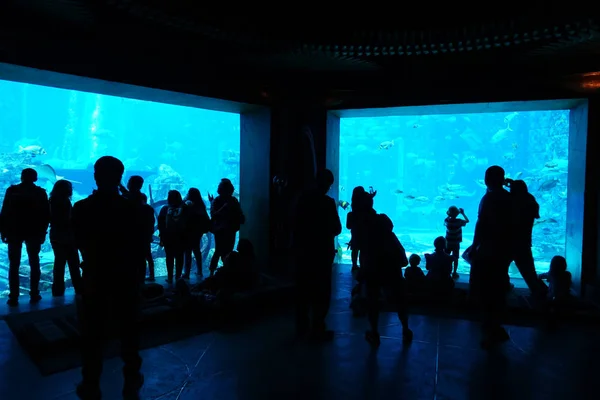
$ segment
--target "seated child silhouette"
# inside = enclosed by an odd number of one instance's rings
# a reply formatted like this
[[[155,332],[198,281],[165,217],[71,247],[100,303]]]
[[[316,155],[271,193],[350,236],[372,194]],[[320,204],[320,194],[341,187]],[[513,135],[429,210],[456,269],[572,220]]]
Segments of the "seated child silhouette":
[[[427,283],[433,294],[445,294],[450,292],[454,286],[454,282],[451,275],[452,273],[452,269],[456,256],[452,256],[446,253],[447,244],[445,238],[441,236],[434,240],[434,252],[430,254],[425,254],[426,268],[428,272],[426,278]]]
[[[446,230],[446,249],[447,253],[455,257],[453,264],[454,267],[452,277],[456,280],[459,276],[457,272],[458,265],[458,261],[460,254],[460,244],[462,241],[462,229],[469,221],[462,208],[458,208],[455,206],[451,206],[447,211],[447,218],[445,218],[444,223]],[[464,219],[458,218],[461,215]]]
[[[567,266],[566,259],[561,256],[554,256],[551,260],[549,272],[540,274],[540,279],[545,279],[549,282],[548,295],[552,302],[558,304],[566,304],[571,301],[572,297],[570,291],[572,284],[572,277],[571,273],[567,271]]]
[[[425,274],[419,266],[421,261],[421,257],[416,254],[412,254],[409,258],[409,266],[405,269],[404,274],[409,292],[416,292],[423,287],[424,282],[425,278]]]

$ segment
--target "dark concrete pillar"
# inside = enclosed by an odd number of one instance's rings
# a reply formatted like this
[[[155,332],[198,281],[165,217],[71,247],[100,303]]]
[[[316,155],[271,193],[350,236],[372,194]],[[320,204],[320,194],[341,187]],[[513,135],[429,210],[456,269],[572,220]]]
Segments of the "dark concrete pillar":
[[[335,125],[335,120],[330,120],[325,109],[312,106],[310,102],[294,102],[272,108],[271,120],[271,169],[272,173],[271,202],[271,247],[273,257],[271,261],[271,272],[275,274],[291,275],[293,262],[292,245],[293,218],[295,206],[299,195],[314,183],[314,173],[317,169],[334,166],[330,162],[328,143],[328,123]],[[286,183],[277,185],[272,178],[279,178]],[[339,145],[334,145],[337,153]]]
[[[569,155],[567,194],[566,256],[569,269],[573,277],[573,287],[578,294],[582,294],[582,287],[583,267],[585,263],[583,258],[586,251],[584,244],[584,210],[586,191],[586,149],[588,117],[588,109],[586,103],[570,110]]]
[[[340,120],[338,116],[331,113],[327,114],[326,127],[326,140],[325,144],[326,158],[325,166],[333,172],[335,179],[335,183],[331,189],[330,194],[336,201],[339,200],[339,179],[340,157]]]
[[[246,216],[246,223],[241,227],[240,238],[246,238],[252,241],[255,248],[257,260],[256,266],[263,271],[269,263],[270,247],[269,237],[270,201],[270,183],[271,177],[270,164],[271,142],[270,144],[271,133],[270,129],[271,119],[270,111],[265,108],[259,108],[241,114],[240,129],[240,202]]]
[[[571,197],[571,180],[581,186],[580,180],[585,178],[585,187],[583,199],[584,205],[583,213],[577,213],[574,217],[578,219],[572,222],[571,215],[567,214],[568,221],[567,238],[567,252],[571,246],[568,240],[576,229],[569,229],[570,224],[573,228],[579,223],[583,225],[582,234],[581,274],[579,282],[574,276],[574,283],[581,283],[574,288],[586,298],[595,302],[600,305],[600,253],[598,249],[600,245],[600,177],[600,159],[597,152],[600,147],[600,100],[591,98],[586,106],[581,106],[571,112],[571,121],[569,165],[569,197]],[[585,124],[576,120],[585,117]],[[580,164],[585,162],[585,169],[580,169]],[[571,258],[567,258],[568,263],[575,262]],[[569,271],[573,270],[569,263]]]

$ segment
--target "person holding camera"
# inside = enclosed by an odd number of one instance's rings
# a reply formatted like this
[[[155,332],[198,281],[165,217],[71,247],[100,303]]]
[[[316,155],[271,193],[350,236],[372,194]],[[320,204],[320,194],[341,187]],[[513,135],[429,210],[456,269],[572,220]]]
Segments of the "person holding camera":
[[[462,241],[462,228],[466,226],[466,224],[470,222],[463,209],[451,205],[447,211],[447,218],[443,221],[446,228],[446,252],[454,257],[452,278],[457,280],[459,276],[457,272],[458,264],[458,260],[460,256],[460,244]],[[461,216],[464,218],[457,218]]]

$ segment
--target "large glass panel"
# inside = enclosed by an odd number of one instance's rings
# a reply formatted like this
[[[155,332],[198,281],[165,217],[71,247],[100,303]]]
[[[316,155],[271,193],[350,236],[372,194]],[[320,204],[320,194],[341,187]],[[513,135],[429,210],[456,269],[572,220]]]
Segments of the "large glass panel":
[[[556,111],[514,112],[362,118],[342,118],[340,129],[340,201],[350,201],[353,188],[359,185],[377,190],[374,207],[380,212],[388,214],[394,222],[396,233],[409,254],[431,252],[435,237],[445,235],[444,221],[449,206],[463,208],[470,221],[463,230],[462,251],[471,244],[479,202],[485,190],[483,179],[486,168],[492,165],[501,165],[506,171],[507,177],[524,180],[540,205],[541,218],[537,220],[533,232],[533,251],[538,271],[547,271],[549,262],[554,255],[565,255],[569,118],[569,110]],[[350,252],[345,249],[351,233],[345,229],[339,239],[343,263],[350,263]],[[469,274],[469,265],[461,260],[458,273]],[[514,264],[510,270],[511,277],[520,277]],[[345,219],[348,208],[340,210],[341,218]]]
[[[126,168],[124,184],[131,175],[141,175],[145,180],[143,190],[157,210],[166,198],[168,190],[179,190],[184,197],[190,187],[198,188],[206,201],[208,193],[215,194],[220,178],[229,178],[239,189],[240,114],[227,113],[48,87],[5,81],[0,81],[0,202],[10,185],[19,183],[21,170],[27,167],[36,168],[39,178],[37,184],[50,192],[57,179],[71,180],[74,189],[73,202],[88,196],[95,187],[92,169],[94,161],[104,155],[112,155],[122,160]],[[48,290],[51,284],[54,259],[49,240],[43,245],[41,255],[42,273],[41,290]],[[7,245],[0,244],[0,296],[5,297],[8,293],[8,266]],[[27,256],[23,250],[20,273],[22,293],[27,293],[29,286],[29,270]],[[155,242],[153,249],[157,276],[166,275],[163,252]],[[203,245],[203,259],[211,256],[213,239],[205,234]]]

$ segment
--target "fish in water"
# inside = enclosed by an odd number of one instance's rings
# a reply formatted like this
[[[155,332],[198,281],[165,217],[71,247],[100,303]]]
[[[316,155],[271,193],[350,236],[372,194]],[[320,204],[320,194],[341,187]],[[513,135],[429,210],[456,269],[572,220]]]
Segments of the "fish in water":
[[[392,141],[385,141],[379,144],[379,150],[387,150],[392,147],[394,146],[394,140],[390,140]]]
[[[518,114],[518,112],[512,112],[504,118],[504,123],[509,124]]]
[[[549,179],[541,184],[539,188],[540,191],[545,191],[550,190],[555,187],[556,187],[559,181],[558,179]]]
[[[167,143],[165,146],[165,152],[169,152],[173,151],[175,152],[179,151],[183,149],[183,144],[180,142],[176,141],[172,143]]]
[[[508,133],[513,131],[510,127],[510,125],[507,125],[507,127],[503,129],[501,129],[494,134],[490,140],[491,143],[494,144],[499,142],[507,138],[508,134]]]
[[[349,207],[350,203],[346,201],[342,200],[338,201],[338,206],[345,210]]]
[[[544,219],[539,219],[535,220],[534,225],[551,224],[557,224],[558,222],[556,219],[552,218],[546,218]]]
[[[395,194],[400,194],[404,193],[403,190],[397,189],[395,190],[394,191]]]
[[[487,185],[486,185],[484,180],[482,179],[478,179],[480,180],[476,180],[476,184],[480,187],[484,189],[487,189]]]
[[[37,172],[39,180],[47,180],[53,183],[59,180],[66,180],[70,182],[80,184],[81,182],[70,180],[64,177],[57,175],[53,167],[47,164],[40,165],[30,166]]]
[[[413,128],[416,128],[414,129],[419,128],[423,126],[419,124],[413,124]]]
[[[25,153],[34,156],[41,155],[45,155],[47,154],[46,150],[42,147],[38,145],[29,145],[31,146],[22,147],[24,146],[19,146],[19,148],[18,153],[21,154]]]

